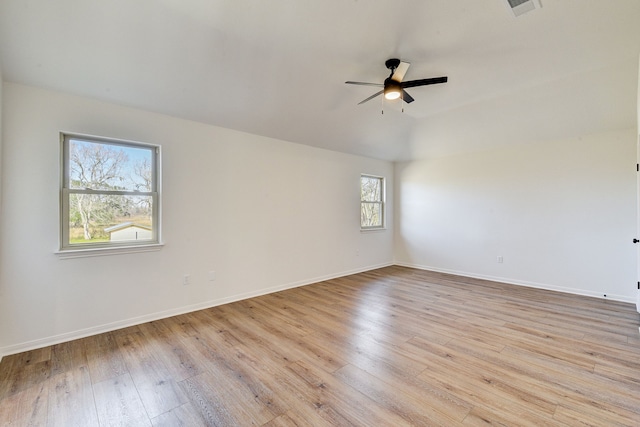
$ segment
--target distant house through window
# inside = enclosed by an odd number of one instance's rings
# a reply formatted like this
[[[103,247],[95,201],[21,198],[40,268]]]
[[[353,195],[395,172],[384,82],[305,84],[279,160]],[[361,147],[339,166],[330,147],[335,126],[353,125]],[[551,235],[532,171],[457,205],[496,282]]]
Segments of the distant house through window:
[[[365,230],[372,229],[379,229],[384,228],[385,196],[385,178],[368,175],[361,175],[361,229]]]
[[[116,247],[159,243],[159,146],[72,134],[61,134],[62,154],[61,223],[61,250]]]

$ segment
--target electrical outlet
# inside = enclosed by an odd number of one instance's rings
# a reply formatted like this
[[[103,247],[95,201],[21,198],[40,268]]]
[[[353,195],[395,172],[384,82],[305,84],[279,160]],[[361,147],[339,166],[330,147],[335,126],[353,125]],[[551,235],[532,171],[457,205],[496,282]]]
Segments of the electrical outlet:
[[[503,263],[503,256],[497,256],[497,262],[499,263]]]
[[[183,277],[183,285],[189,285],[190,283],[190,276],[189,274],[185,274]]]
[[[216,272],[214,271],[209,271],[208,275],[209,279],[209,281],[215,281],[216,279]]]

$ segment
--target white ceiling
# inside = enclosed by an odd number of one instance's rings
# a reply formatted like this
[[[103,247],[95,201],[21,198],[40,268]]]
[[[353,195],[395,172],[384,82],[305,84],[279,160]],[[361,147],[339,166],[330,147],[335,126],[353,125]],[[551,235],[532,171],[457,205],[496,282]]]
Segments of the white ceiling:
[[[638,59],[640,52],[640,0],[542,0],[543,7],[515,19],[503,0],[268,0],[0,0],[0,60],[4,80],[53,89],[299,143],[389,160],[406,160],[565,137],[636,126]],[[388,74],[384,61],[394,56],[412,64],[404,80],[448,75],[448,84],[413,88],[407,91],[417,100],[401,112],[398,103],[385,102],[383,115],[381,96],[363,105],[356,104],[377,91],[374,87],[344,85],[346,79],[381,83]]]

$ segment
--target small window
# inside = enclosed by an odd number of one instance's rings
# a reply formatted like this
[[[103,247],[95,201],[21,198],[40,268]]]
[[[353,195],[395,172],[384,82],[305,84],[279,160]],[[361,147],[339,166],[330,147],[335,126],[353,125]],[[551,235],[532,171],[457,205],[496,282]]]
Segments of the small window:
[[[126,247],[155,244],[159,243],[159,146],[87,136],[62,134],[61,238],[61,250]]]
[[[365,175],[361,175],[361,229],[379,229],[384,227],[384,213],[385,183],[384,178],[380,177]]]

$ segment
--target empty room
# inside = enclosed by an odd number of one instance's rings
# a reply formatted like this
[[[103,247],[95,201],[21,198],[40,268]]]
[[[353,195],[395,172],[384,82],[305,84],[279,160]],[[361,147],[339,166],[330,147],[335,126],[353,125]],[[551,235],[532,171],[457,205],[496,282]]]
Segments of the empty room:
[[[0,5],[0,426],[640,426],[640,309],[638,175],[640,104],[640,2],[636,0],[377,0],[273,1],[189,0],[1,0]]]

